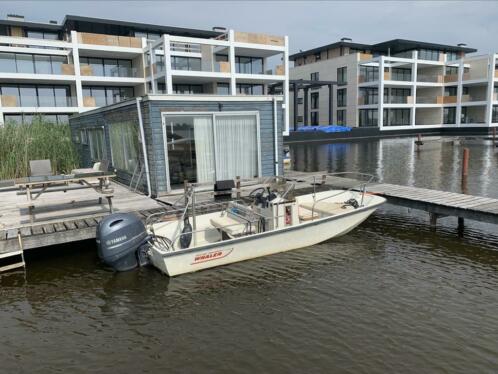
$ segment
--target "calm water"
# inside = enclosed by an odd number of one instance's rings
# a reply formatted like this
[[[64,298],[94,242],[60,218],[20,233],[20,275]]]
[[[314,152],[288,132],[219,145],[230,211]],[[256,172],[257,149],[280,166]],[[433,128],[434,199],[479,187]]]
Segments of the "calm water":
[[[316,373],[346,372],[351,373],[441,373],[496,373],[498,368],[498,233],[495,226],[474,223],[467,225],[464,239],[456,237],[455,218],[441,219],[437,233],[430,232],[425,214],[387,205],[350,235],[309,248],[170,279],[149,268],[116,275],[100,266],[91,241],[76,248],[70,246],[30,257],[26,276],[15,274],[0,278],[0,333],[2,340],[0,351],[1,372],[117,372]],[[459,191],[459,158],[463,147],[429,142],[418,155],[412,148],[413,138],[355,143],[293,146],[291,150],[297,170],[355,170],[373,173],[386,182],[401,183]],[[498,154],[489,144],[471,144],[470,193],[498,197]]]

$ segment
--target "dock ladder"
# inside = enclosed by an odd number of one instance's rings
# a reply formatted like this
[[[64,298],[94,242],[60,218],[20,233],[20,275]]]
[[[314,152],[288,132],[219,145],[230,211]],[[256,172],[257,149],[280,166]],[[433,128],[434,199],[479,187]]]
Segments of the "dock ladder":
[[[25,265],[24,252],[21,234],[19,231],[17,234],[17,236],[19,244],[19,250],[2,253],[0,253],[0,260],[2,260],[10,258],[16,256],[20,256],[20,261],[15,262],[7,265],[0,266],[0,273],[1,273],[22,267],[25,268]]]

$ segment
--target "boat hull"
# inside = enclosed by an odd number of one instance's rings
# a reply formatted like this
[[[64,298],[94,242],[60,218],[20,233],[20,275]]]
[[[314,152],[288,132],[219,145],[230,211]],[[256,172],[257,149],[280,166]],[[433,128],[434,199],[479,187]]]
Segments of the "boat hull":
[[[150,258],[153,265],[169,276],[174,276],[260,257],[306,247],[343,235],[352,230],[368,218],[381,203],[354,210],[344,214],[324,218],[310,222],[262,233],[205,245],[195,248],[166,253],[156,249],[151,250]]]

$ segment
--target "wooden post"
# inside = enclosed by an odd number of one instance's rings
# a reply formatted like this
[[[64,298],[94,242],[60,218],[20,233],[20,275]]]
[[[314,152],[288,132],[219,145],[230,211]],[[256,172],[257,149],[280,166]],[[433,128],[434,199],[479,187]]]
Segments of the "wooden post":
[[[469,163],[470,151],[468,148],[464,148],[463,152],[462,163],[462,170],[461,183],[462,193],[466,194],[467,192],[467,187],[468,167]]]
[[[416,151],[420,151],[420,146],[424,144],[423,143],[422,138],[420,133],[418,134],[417,135],[417,141],[416,139],[415,143],[417,147]]]
[[[240,176],[236,176],[236,198],[238,201],[241,197],[241,190],[240,192],[241,185],[241,181]]]
[[[464,229],[464,218],[462,217],[458,217],[458,235],[459,237],[463,237]]]
[[[188,186],[189,184],[188,180],[184,180],[184,206],[186,207],[188,203],[187,192],[188,194]]]
[[[438,215],[438,214],[430,212],[429,214],[430,222],[430,226],[432,231],[435,231],[437,223]]]

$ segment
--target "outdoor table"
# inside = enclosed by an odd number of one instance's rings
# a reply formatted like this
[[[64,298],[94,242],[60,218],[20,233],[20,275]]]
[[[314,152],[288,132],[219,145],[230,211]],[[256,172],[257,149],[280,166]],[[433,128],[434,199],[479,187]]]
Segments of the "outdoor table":
[[[91,188],[98,193],[106,197],[109,207],[110,213],[112,213],[112,205],[113,189],[109,187],[109,179],[116,176],[110,172],[92,171],[94,172],[87,172],[67,175],[37,176],[19,178],[15,180],[15,186],[26,192],[18,192],[18,194],[26,194],[28,203],[20,205],[27,207],[33,220],[33,210],[39,197],[46,192],[66,191],[72,189],[68,184],[81,184],[75,189],[86,188]],[[98,184],[91,184],[92,181],[98,180]],[[99,204],[102,204],[102,197],[99,197]],[[57,200],[56,203],[61,202]]]

